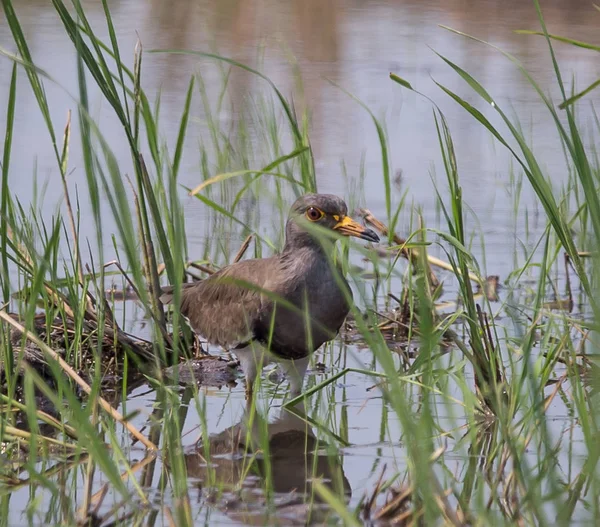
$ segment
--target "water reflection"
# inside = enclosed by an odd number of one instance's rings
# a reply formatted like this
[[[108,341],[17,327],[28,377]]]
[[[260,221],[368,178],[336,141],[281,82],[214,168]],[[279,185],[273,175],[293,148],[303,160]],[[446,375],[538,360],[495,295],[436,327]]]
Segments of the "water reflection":
[[[344,500],[350,500],[351,487],[344,473],[341,457],[330,452],[326,444],[318,439],[311,428],[302,417],[303,411],[301,407],[296,409],[300,416],[285,410],[274,420],[268,423],[256,412],[253,417],[248,408],[239,423],[209,437],[206,445],[201,443],[192,451],[184,455],[189,477],[199,480],[206,490],[207,501],[233,519],[252,525],[264,525],[270,516],[270,524],[275,516],[279,525],[315,523],[322,524],[331,513],[313,487],[313,480],[318,479],[332,492]],[[268,498],[264,492],[265,488],[273,492]]]

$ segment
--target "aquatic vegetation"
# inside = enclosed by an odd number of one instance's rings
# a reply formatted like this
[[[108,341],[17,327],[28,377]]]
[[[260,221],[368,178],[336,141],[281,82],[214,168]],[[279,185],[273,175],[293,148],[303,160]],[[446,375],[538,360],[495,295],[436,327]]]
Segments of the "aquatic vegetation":
[[[244,523],[436,524],[531,525],[586,523],[600,516],[597,320],[597,241],[600,234],[599,165],[595,149],[586,145],[576,111],[594,87],[569,95],[553,46],[583,44],[548,34],[537,2],[542,32],[529,38],[545,38],[563,100],[556,105],[515,57],[504,55],[527,79],[553,119],[569,172],[568,183],[560,190],[553,186],[518,122],[464,66],[440,55],[440,60],[466,83],[466,95],[439,84],[439,98],[448,97],[474,118],[515,161],[514,213],[518,215],[520,187],[532,187],[544,217],[543,233],[523,255],[515,255],[515,270],[507,277],[486,276],[471,247],[478,230],[464,200],[451,124],[434,99],[430,101],[446,182],[435,181],[441,225],[427,226],[418,208],[391,194],[394,182],[384,124],[367,108],[380,144],[385,217],[360,208],[355,215],[386,238],[380,247],[342,244],[331,260],[341,263],[355,291],[355,302],[338,339],[325,345],[313,359],[303,395],[285,402],[286,384],[275,369],[258,378],[256,404],[240,411],[244,388],[235,361],[209,355],[177,310],[166,311],[159,299],[163,285],[172,283],[176,304],[183,282],[200,279],[247,255],[264,256],[280,247],[288,208],[296,197],[318,188],[307,117],[261,72],[220,55],[187,50],[151,50],[155,53],[211,59],[222,68],[220,96],[211,101],[201,74],[190,77],[172,150],[160,134],[160,97],[151,102],[142,82],[145,52],[139,43],[132,61],[121,50],[107,1],[102,1],[108,38],[100,39],[79,0],[52,2],[77,55],[78,93],[72,95],[77,134],[70,114],[61,135],[52,117],[44,86],[61,84],[35,63],[11,0],[3,0],[4,14],[19,54],[0,53],[14,63],[6,105],[0,205],[1,365],[1,520],[8,525],[23,512],[30,524],[106,525],[135,523],[185,525],[223,521],[225,515]],[[41,217],[34,202],[24,204],[10,190],[12,142],[21,68],[46,124],[64,191],[64,204],[51,219]],[[218,120],[234,68],[261,79],[271,95],[238,110],[241,118],[231,127]],[[131,163],[122,167],[89,107],[90,84],[97,88],[120,124]],[[194,188],[181,184],[182,153],[197,99],[202,105],[207,133],[198,147],[199,182]],[[73,141],[81,142],[87,196],[72,196],[66,183],[71,169],[69,154]],[[184,220],[184,194],[208,214],[201,249],[190,241],[198,227]],[[410,80],[392,73],[389,80],[397,89],[415,91]],[[361,455],[361,488],[352,488],[350,474]],[[82,221],[93,222],[95,239],[80,236]],[[412,216],[412,232],[401,232],[400,213]],[[432,246],[442,247],[444,258],[430,256]],[[356,191],[348,200],[369,207]]]

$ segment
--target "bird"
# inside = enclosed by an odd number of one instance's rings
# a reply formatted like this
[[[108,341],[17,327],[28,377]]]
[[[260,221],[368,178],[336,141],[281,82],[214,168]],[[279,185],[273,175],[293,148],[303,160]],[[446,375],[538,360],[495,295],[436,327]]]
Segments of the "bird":
[[[277,362],[289,381],[289,391],[292,399],[301,395],[304,378],[312,353],[337,335],[351,308],[352,291],[339,266],[331,262],[335,243],[339,237],[355,237],[375,243],[379,242],[379,237],[374,231],[361,225],[350,217],[344,199],[332,194],[307,193],[298,198],[291,207],[285,227],[285,243],[281,251],[267,258],[242,260],[226,266],[203,280],[181,284],[178,309],[196,333],[210,344],[220,347],[236,356],[245,377],[247,401],[252,399],[254,383],[261,369],[272,361]],[[161,302],[166,305],[173,304],[175,297],[175,286],[162,286]]]

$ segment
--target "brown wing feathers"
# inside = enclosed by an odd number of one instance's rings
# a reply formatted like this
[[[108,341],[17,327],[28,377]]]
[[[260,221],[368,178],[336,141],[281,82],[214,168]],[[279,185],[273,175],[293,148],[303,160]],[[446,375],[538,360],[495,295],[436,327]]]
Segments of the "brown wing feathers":
[[[193,329],[211,343],[230,349],[253,338],[253,327],[260,314],[264,302],[258,289],[263,287],[269,272],[271,261],[246,260],[229,266],[200,282],[182,285],[180,312],[188,318]],[[161,302],[168,304],[173,302],[173,286],[164,287]],[[253,284],[255,288],[246,284]]]

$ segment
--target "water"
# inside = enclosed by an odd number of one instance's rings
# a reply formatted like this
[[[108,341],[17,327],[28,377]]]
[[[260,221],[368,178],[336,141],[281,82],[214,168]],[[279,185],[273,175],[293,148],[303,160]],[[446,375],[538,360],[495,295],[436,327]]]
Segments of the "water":
[[[511,1],[380,1],[320,0],[214,2],[183,0],[174,2],[122,0],[109,2],[121,50],[130,65],[138,34],[145,49],[209,50],[259,68],[286,94],[292,93],[299,107],[307,105],[311,113],[311,138],[316,161],[319,190],[349,196],[357,182],[364,154],[366,177],[362,203],[381,219],[386,215],[379,145],[371,118],[359,105],[328,81],[333,81],[365,102],[386,123],[393,169],[401,174],[401,184],[393,190],[395,204],[408,188],[408,201],[422,207],[427,225],[438,224],[432,176],[437,177],[442,193],[446,189],[430,102],[390,81],[387,74],[394,71],[439,105],[451,125],[465,201],[472,210],[466,229],[485,238],[485,272],[505,278],[515,267],[517,239],[530,248],[546,225],[526,181],[518,204],[509,155],[474,120],[435,85],[436,80],[478,107],[502,129],[493,109],[485,106],[433,51],[437,51],[470,72],[508,113],[515,114],[534,140],[533,148],[558,191],[567,174],[560,144],[546,110],[517,68],[497,51],[439,28],[442,24],[479,37],[518,57],[555,101],[559,100],[547,47],[543,38],[513,34],[514,29],[539,29],[535,9],[529,2]],[[404,468],[399,423],[387,412],[377,391],[366,391],[377,380],[354,373],[343,377],[327,394],[338,418],[345,413],[349,446],[343,449],[343,471],[352,490],[352,506],[376,482],[382,463]],[[39,209],[48,218],[62,200],[62,187],[47,132],[24,73],[20,70],[10,178],[11,188],[25,203],[31,202],[35,177],[48,183]],[[77,94],[76,56],[49,1],[21,0],[16,7],[35,62],[58,83],[45,82],[55,128],[62,131],[68,110],[77,108],[69,94]],[[221,74],[214,61],[195,57],[146,53],[144,57],[143,84],[151,99],[161,90],[161,135],[172,153],[189,79],[194,72],[201,71],[214,97]],[[592,42],[598,37],[593,7],[584,0],[543,2],[549,32]],[[206,389],[208,430],[216,434],[236,423],[243,410],[243,384],[234,388]],[[202,180],[197,145],[206,132],[204,114],[198,96],[194,101],[181,170],[181,184],[193,187]],[[119,125],[98,90],[90,89],[90,108],[125,172],[131,173],[131,160]],[[557,44],[556,54],[569,85],[571,71],[580,90],[598,78],[597,55],[590,51]],[[189,233],[190,257],[200,256],[210,218],[205,208],[194,199],[184,198]],[[234,70],[228,94],[236,104],[269,92],[267,84],[251,76]],[[71,145],[69,187],[85,199],[85,179],[79,142]],[[139,427],[152,412],[153,396],[144,385],[129,396],[127,412],[140,409]],[[4,125],[12,61],[0,58],[0,130]],[[88,1],[84,3],[89,20],[102,37],[108,39],[101,2]],[[368,350],[350,347],[343,356],[350,366],[372,368],[374,360]],[[193,445],[200,431],[200,420],[192,403],[184,429],[184,445]],[[14,53],[12,37],[0,12],[0,48]],[[556,436],[570,425],[564,405],[554,408]],[[333,372],[341,368],[337,351],[318,356]],[[94,225],[84,215],[81,234],[94,239]],[[214,510],[210,521],[244,521]],[[303,81],[301,93],[289,57],[293,56]],[[398,229],[408,235],[410,215],[404,214]],[[220,117],[222,124],[237,120],[225,107]],[[105,234],[116,230],[107,207]],[[28,499],[27,488],[17,493],[14,500],[24,504]],[[476,256],[484,254],[478,237],[473,241]],[[326,377],[313,371],[308,382],[318,382]],[[389,421],[382,438],[379,432],[383,416]],[[105,259],[115,256],[107,238]],[[14,526],[26,519],[15,510]],[[465,452],[458,448],[457,459],[464,459]],[[584,128],[591,116],[582,113]],[[139,329],[138,317],[129,322]],[[79,136],[74,122],[73,137]]]
[[[388,126],[392,167],[402,173],[402,187],[394,192],[396,202],[407,187],[409,200],[423,207],[429,223],[435,220],[432,166],[445,189],[430,103],[388,80],[388,72],[395,72],[438,103],[450,123],[455,142],[465,200],[478,218],[488,246],[489,273],[504,276],[513,269],[511,239],[527,237],[522,214],[513,214],[508,155],[469,115],[434,86],[434,79],[477,105],[499,125],[499,121],[433,51],[438,51],[465,68],[484,85],[508,113],[512,105],[525,130],[535,130],[534,149],[558,189],[566,174],[563,156],[547,111],[517,69],[497,51],[439,28],[441,24],[472,34],[516,55],[533,74],[537,82],[557,99],[552,67],[543,38],[513,34],[513,29],[538,29],[534,7],[527,2],[429,2],[425,8],[420,2],[291,2],[283,6],[276,2],[220,2],[218,8],[210,2],[178,2],[177,7],[131,1],[110,2],[121,50],[131,65],[137,35],[146,49],[176,49],[213,51],[260,68],[286,93],[300,97],[289,61],[290,54],[297,61],[312,117],[311,137],[315,155],[320,190],[346,195],[350,193],[339,163],[344,160],[350,181],[357,179],[362,154],[366,156],[365,204],[380,217],[384,209],[380,155],[376,132],[367,113],[326,80],[330,79],[363,100]],[[18,12],[35,61],[62,86],[46,83],[52,117],[59,134],[74,103],[65,92],[77,94],[76,65],[74,50],[49,2],[19,2]],[[43,209],[49,215],[63,195],[48,136],[24,74],[20,71],[10,187],[21,197],[30,198],[34,170],[41,181],[48,180]],[[173,150],[189,77],[200,69],[209,84],[221,76],[214,61],[181,56],[146,54],[143,67],[145,88],[151,99],[160,89],[162,94],[161,135]],[[544,3],[550,32],[592,42],[595,37],[594,10],[585,1]],[[131,161],[119,124],[98,91],[91,89],[90,108],[118,157],[123,171],[131,173]],[[579,89],[596,80],[595,53],[570,46],[556,45],[557,56],[568,80],[572,71]],[[203,111],[196,97],[182,167],[182,183],[193,186],[201,181],[196,141],[202,134]],[[268,91],[264,82],[235,70],[230,83],[232,98],[238,101]],[[84,196],[85,180],[78,141],[71,147],[69,184]],[[87,14],[100,36],[108,38],[101,3],[85,2]],[[0,101],[7,101],[11,61],[0,60]],[[189,222],[206,222],[206,212],[194,199],[185,200]],[[0,47],[11,52],[15,49],[9,30],[3,25]],[[526,183],[518,211],[535,203]],[[83,235],[94,236],[93,228],[84,222]],[[534,238],[543,226],[535,223],[529,227]],[[236,118],[224,111],[223,122]],[[5,104],[1,104],[0,117],[4,121]]]

